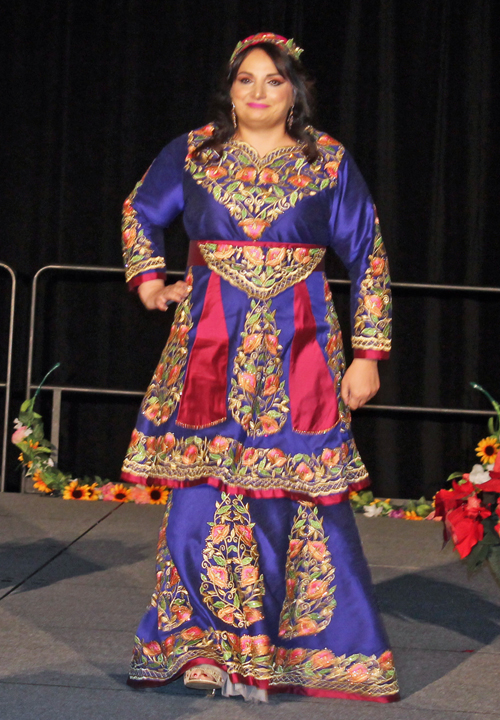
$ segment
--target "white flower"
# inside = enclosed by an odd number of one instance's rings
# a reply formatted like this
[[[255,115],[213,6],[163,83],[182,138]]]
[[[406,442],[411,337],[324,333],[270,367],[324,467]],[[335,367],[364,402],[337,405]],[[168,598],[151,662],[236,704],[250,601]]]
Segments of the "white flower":
[[[382,514],[383,510],[384,509],[380,506],[372,505],[366,505],[363,509],[364,515],[367,517],[376,517]]]
[[[491,464],[485,467],[485,466],[479,464],[475,464],[469,474],[469,478],[472,483],[476,485],[482,484],[490,480],[489,469],[493,469],[493,465]]]
[[[54,465],[54,462],[52,458],[50,456],[47,460],[46,464],[51,467],[55,466]]]

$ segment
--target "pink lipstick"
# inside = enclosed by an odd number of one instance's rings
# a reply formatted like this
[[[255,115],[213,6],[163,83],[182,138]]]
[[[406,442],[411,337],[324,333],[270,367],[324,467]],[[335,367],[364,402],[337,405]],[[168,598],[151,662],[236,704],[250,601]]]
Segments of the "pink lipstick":
[[[251,103],[247,103],[248,106],[252,108],[262,109],[265,108],[269,107],[269,105],[260,103],[249,102]]]

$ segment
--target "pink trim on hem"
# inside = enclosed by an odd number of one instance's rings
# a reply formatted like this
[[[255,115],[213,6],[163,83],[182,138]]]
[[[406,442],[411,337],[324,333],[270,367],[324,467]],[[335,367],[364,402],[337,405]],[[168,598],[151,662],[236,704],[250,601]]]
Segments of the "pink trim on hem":
[[[127,284],[130,291],[136,291],[139,285],[145,282],[155,279],[159,279],[166,280],[166,272],[158,271],[151,271],[149,272],[143,273],[135,276],[129,280]]]
[[[287,693],[305,696],[334,698],[376,702],[383,703],[390,703],[401,700],[399,693],[393,695],[389,695],[378,697],[371,697],[356,693],[351,693],[329,690],[313,689],[301,686],[285,685],[278,687],[269,687],[268,680],[258,680],[250,676],[242,676],[236,673],[227,673],[232,683],[240,683],[266,690],[270,694]],[[187,662],[175,676],[166,680],[155,680],[149,679],[139,680],[128,678],[126,683],[133,688],[156,687],[166,685],[174,681],[180,677],[190,668],[201,664],[211,665],[227,672],[226,667],[210,659],[197,658]]]
[[[331,505],[349,501],[349,493],[353,491],[357,492],[369,486],[371,482],[369,478],[349,485],[349,489],[335,495],[317,496],[312,496],[305,493],[285,491],[281,489],[261,490],[253,490],[227,484],[218,478],[209,476],[190,481],[180,481],[167,478],[158,479],[154,478],[149,482],[147,478],[136,476],[130,473],[121,473],[121,479],[125,482],[146,486],[151,485],[163,486],[173,489],[178,489],[206,484],[217,489],[230,494],[240,494],[244,496],[261,499],[278,498],[287,498],[294,501],[305,501],[312,502],[318,505]]]
[[[381,350],[370,350],[354,349],[353,354],[354,358],[377,360],[388,360],[390,356],[390,352]]]

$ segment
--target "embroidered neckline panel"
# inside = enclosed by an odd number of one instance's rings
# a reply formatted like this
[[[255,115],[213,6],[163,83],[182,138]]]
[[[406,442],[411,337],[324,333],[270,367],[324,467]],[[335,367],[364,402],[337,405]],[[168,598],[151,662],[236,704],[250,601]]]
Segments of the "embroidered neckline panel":
[[[220,204],[224,205],[250,239],[259,240],[265,231],[277,218],[304,198],[313,196],[337,184],[338,168],[345,151],[340,143],[324,133],[313,132],[321,155],[313,164],[307,162],[300,145],[278,148],[262,157],[247,143],[240,141],[231,141],[225,144],[221,157],[210,148],[193,158],[193,152],[213,131],[213,126],[209,125],[189,134],[185,168],[199,185],[205,188]]]

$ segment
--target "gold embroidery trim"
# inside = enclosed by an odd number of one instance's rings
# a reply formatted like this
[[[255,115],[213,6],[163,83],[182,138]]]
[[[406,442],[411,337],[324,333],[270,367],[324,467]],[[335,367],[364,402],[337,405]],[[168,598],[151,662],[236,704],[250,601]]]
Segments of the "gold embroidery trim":
[[[151,606],[157,609],[158,617],[158,629],[163,632],[169,632],[191,619],[192,608],[187,590],[181,582],[179,574],[171,557],[166,538],[166,531],[172,504],[172,494],[169,495],[159,536],[156,563],[156,571],[157,583],[151,601]]]
[[[230,391],[228,397],[228,405],[233,417],[246,431],[252,437],[277,433],[285,424],[289,410],[289,399],[285,392],[285,383],[282,379],[283,371],[281,355],[282,347],[279,343],[279,332],[275,319],[275,311],[271,311],[271,299],[267,302],[252,300],[250,309],[246,316],[244,330],[241,334],[242,341],[235,356]]]
[[[245,447],[233,438],[218,435],[211,440],[202,437],[176,438],[172,432],[158,438],[150,438],[135,429],[123,467],[123,472],[143,478],[194,481],[211,476],[220,480],[228,486],[249,490],[278,490],[303,493],[307,496],[314,497],[345,492],[350,484],[364,481],[368,476],[353,439],[344,442],[340,447],[324,448],[320,454],[286,454],[279,448],[263,448]]]
[[[379,222],[375,207],[375,234],[373,252],[368,258],[370,263],[361,282],[358,297],[358,305],[354,318],[354,328],[352,342],[352,349],[389,351],[391,347],[391,311],[392,305],[388,261],[381,235]]]
[[[122,246],[125,269],[125,277],[127,282],[143,272],[155,270],[164,271],[166,267],[164,257],[153,256],[154,250],[150,241],[144,233],[142,226],[137,219],[137,213],[133,205],[133,201],[147,174],[137,183],[132,192],[125,202],[123,208],[122,233]]]
[[[297,283],[309,277],[324,257],[326,249],[301,247],[294,248],[274,247],[268,248],[256,245],[234,246],[222,243],[199,243],[198,247],[208,267],[232,285],[245,292],[248,296],[266,300],[275,296]]]
[[[189,148],[185,166],[195,181],[209,192],[217,202],[224,205],[250,239],[258,240],[264,232],[279,216],[302,200],[337,184],[338,168],[345,152],[342,145],[325,134],[314,132],[320,155],[319,159],[312,165],[307,162],[300,146],[277,149],[262,158],[248,145],[242,142],[230,142],[225,145],[221,158],[211,148],[193,158],[193,152],[211,133],[210,126],[191,132],[188,139]]]
[[[399,688],[391,650],[387,650],[379,656],[356,653],[350,656],[336,655],[329,649],[286,648],[272,645],[269,637],[263,634],[254,636],[244,634],[240,636],[233,633],[210,628],[203,630],[197,626],[192,626],[176,634],[169,635],[161,644],[155,641],[147,643],[136,637],[130,675],[132,680],[149,680],[166,681],[176,676],[188,662],[200,658],[211,660],[225,669],[228,673],[258,680],[268,681],[271,688],[298,686],[311,689],[333,691],[359,695],[369,698],[378,698],[398,694]]]
[[[213,614],[227,624],[240,628],[246,628],[264,618],[261,610],[263,606],[262,599],[265,592],[263,575],[259,572],[259,553],[253,534],[254,523],[252,523],[248,504],[243,504],[243,496],[233,496],[222,493],[221,502],[217,502],[213,522],[209,523],[210,529],[203,552],[200,592],[204,602]]]
[[[327,546],[328,539],[323,531],[323,519],[318,516],[318,507],[310,503],[300,502],[291,530],[285,573],[286,579],[286,595],[280,616],[279,636],[286,640],[302,636],[315,635],[326,628],[330,623],[336,603],[334,593],[336,588],[333,584],[335,572]]]
[[[167,421],[171,416],[179,403],[184,385],[184,378],[188,353],[187,349],[189,334],[193,326],[193,322],[191,314],[192,306],[192,296],[190,292],[185,300],[178,304],[168,339],[153,377],[141,405],[141,413],[155,425],[159,426]],[[192,267],[188,269],[185,282],[192,287],[193,283]],[[163,441],[160,436],[157,442]]]
[[[333,303],[331,291],[326,276],[324,278],[324,288],[326,308],[326,312],[325,319],[328,325],[328,331],[327,342],[325,350],[328,360],[328,365],[333,375],[336,394],[339,412],[339,419],[347,430],[351,425],[351,414],[348,407],[344,403],[341,393],[341,383],[345,370],[345,359],[343,347],[342,334],[337,314]]]

